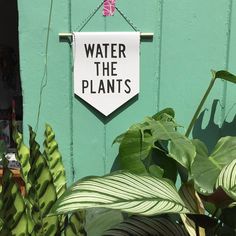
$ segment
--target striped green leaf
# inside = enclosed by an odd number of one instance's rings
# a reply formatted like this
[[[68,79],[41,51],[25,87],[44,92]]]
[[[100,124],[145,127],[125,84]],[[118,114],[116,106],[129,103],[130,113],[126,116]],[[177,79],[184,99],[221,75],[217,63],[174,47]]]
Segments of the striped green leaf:
[[[236,159],[234,160],[223,168],[220,173],[217,179],[215,187],[217,189],[218,187],[222,187],[223,190],[235,201],[236,201]]]
[[[56,191],[53,182],[52,177],[46,162],[45,157],[41,153],[39,149],[40,148],[39,144],[35,141],[36,135],[30,126],[30,152],[31,168],[29,172],[28,178],[31,183],[31,187],[28,194],[28,198],[32,205],[32,217],[35,223],[33,231],[35,235],[41,235],[50,236],[56,234],[59,228],[58,219],[56,216],[50,217],[47,216],[57,198]]]
[[[173,236],[181,235],[182,236],[188,236],[188,234],[184,228],[180,225],[175,222],[173,222],[168,219],[162,217],[158,218],[151,218],[140,216],[132,216],[120,224],[104,233],[103,236],[128,236],[132,235],[141,236],[148,236],[153,235],[160,236],[164,235]]]
[[[52,213],[57,214],[62,214],[75,211],[81,209],[101,207],[121,210],[125,212],[144,215],[153,215],[167,213],[185,213],[189,212],[185,205],[178,194],[174,186],[162,179],[149,176],[141,176],[129,173],[120,173],[118,174],[109,175],[102,177],[95,177],[79,181],[66,191],[53,207]]]
[[[191,212],[195,214],[204,215],[205,213],[204,205],[203,204],[200,198],[194,188],[194,186],[192,182],[188,182],[183,184],[182,183],[181,189],[180,187],[179,193],[181,197],[185,204]],[[181,214],[181,218],[190,236],[196,236],[196,226],[195,222],[188,217],[189,216],[185,214]],[[205,231],[203,228],[199,228],[199,235],[201,236],[205,236]]]
[[[4,160],[4,167],[2,183],[2,191],[0,195],[0,217],[2,225],[0,232],[0,235],[4,235],[8,236],[12,235],[27,236],[29,231],[28,226],[28,219],[24,199],[19,190],[19,187],[15,181],[10,170],[7,167],[7,162],[8,161]]]
[[[56,142],[55,138],[55,134],[50,125],[46,124],[45,133],[44,132],[45,139],[43,144],[44,146],[44,155],[46,158],[47,163],[49,167],[49,171],[50,171],[53,178],[53,183],[56,189],[57,196],[60,197],[64,192],[66,188],[66,179],[65,170],[62,161],[62,157],[59,151],[57,142]]]
[[[192,140],[196,148],[197,154],[192,166],[192,175],[197,188],[202,193],[208,195],[214,192],[216,180],[224,166],[228,165],[231,161],[235,159],[236,155],[236,148],[235,150],[236,142],[236,137],[227,136],[222,138],[218,141],[211,154],[209,156],[207,148],[204,143],[199,140]]]
[[[20,172],[21,170],[21,175],[25,183],[26,188],[26,192],[28,192],[31,186],[31,185],[28,179],[28,174],[31,167],[30,164],[30,151],[28,147],[23,143],[23,138],[22,134],[15,130],[14,135],[14,139],[17,146],[17,148],[16,157],[19,162],[21,165]]]

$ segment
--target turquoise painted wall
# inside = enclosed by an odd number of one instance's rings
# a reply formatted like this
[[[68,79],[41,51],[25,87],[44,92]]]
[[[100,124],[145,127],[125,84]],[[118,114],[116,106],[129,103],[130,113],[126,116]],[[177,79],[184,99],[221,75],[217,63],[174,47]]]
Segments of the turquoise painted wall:
[[[108,117],[104,117],[94,109],[73,95],[71,48],[68,42],[59,41],[58,33],[75,31],[81,28],[85,19],[90,16],[101,2],[97,0],[88,1],[76,0],[67,1],[63,0],[53,1],[49,34],[47,65],[47,81],[42,93],[42,98],[38,132],[42,134],[45,122],[51,123],[56,133],[66,167],[68,177],[70,182],[86,175],[101,175],[109,172],[118,151],[117,145],[112,146],[113,139],[129,127],[132,123],[141,121],[145,116],[150,115],[165,107],[170,106],[175,109],[177,122],[186,127],[190,121],[192,114],[209,82],[211,76],[210,69],[227,69],[236,74],[236,3],[231,0],[209,1],[201,0],[196,1],[184,0],[175,1],[171,0],[118,0],[117,5],[134,27],[143,32],[154,32],[154,38],[152,42],[141,41],[141,45],[140,86],[141,90],[138,98],[132,100]],[[36,1],[18,0],[19,18],[20,61],[24,101],[24,129],[26,134],[27,124],[36,125],[41,83],[45,68],[45,46],[47,39],[48,22],[51,1],[46,0]],[[236,121],[233,119],[236,111],[235,104],[235,95],[236,87],[219,80],[207,101],[203,118],[198,123],[193,133],[194,137],[209,138],[214,132],[217,136],[230,132],[236,136],[236,131],[232,128]],[[117,11],[113,17],[103,17],[100,8],[84,27],[82,31],[132,31],[133,29]],[[214,118],[214,123],[211,119],[211,109],[214,99],[219,99]],[[219,128],[222,124],[224,129]]]

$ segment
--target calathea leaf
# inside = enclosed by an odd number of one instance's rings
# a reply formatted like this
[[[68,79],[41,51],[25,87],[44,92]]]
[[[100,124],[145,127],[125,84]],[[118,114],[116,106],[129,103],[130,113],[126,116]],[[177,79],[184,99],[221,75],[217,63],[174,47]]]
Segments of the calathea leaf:
[[[145,215],[153,215],[167,213],[185,213],[189,212],[185,205],[178,194],[175,188],[165,180],[149,176],[142,176],[129,173],[120,173],[118,174],[109,175],[102,177],[94,177],[90,179],[80,180],[67,190],[56,203],[52,209],[52,213],[59,214],[63,214],[81,209],[102,207],[112,209],[118,209],[130,213]]]
[[[28,147],[23,143],[23,138],[22,134],[15,130],[14,135],[14,139],[16,143],[17,147],[16,157],[19,162],[21,165],[20,172],[21,170],[21,175],[25,183],[26,188],[26,192],[28,192],[31,186],[29,179],[28,181],[28,176],[30,168],[31,168],[30,163],[30,151]]]
[[[30,126],[30,146],[31,168],[29,172],[28,178],[31,183],[31,187],[28,196],[29,200],[32,204],[32,217],[35,223],[33,232],[37,235],[48,235],[48,236],[56,234],[59,228],[58,219],[56,216],[51,217],[47,217],[48,214],[57,198],[56,191],[53,182],[52,176],[48,168],[45,158],[41,153],[39,149],[39,145],[35,139],[36,135]]]
[[[175,236],[179,235],[184,236],[188,236],[187,232],[186,231],[182,226],[163,217],[154,218],[150,218],[141,216],[132,216],[116,226],[109,230],[104,233],[103,232],[103,236],[121,236],[119,235],[126,236],[134,235],[139,236],[161,235]]]
[[[181,197],[185,204],[192,213],[197,214],[200,216],[204,216],[205,212],[204,206],[200,198],[194,188],[193,182],[189,182],[182,184],[181,189],[180,187],[179,193]],[[196,226],[195,222],[191,219],[191,215],[187,214],[181,214],[181,218],[187,230],[191,236],[196,236],[196,227],[197,227],[200,225]],[[205,231],[203,228],[199,228],[199,235],[201,236],[205,236]]]
[[[235,201],[236,201],[236,159],[234,159],[234,160],[224,167],[221,171],[217,179],[215,187],[216,189],[220,187]]]
[[[85,226],[85,230],[87,234],[87,235],[92,236],[103,235],[104,232],[109,229],[122,222],[124,217],[122,213],[118,210],[114,210],[102,208],[93,208],[91,209],[87,209],[86,211]]]
[[[19,187],[14,180],[12,172],[7,168],[7,160],[4,159],[3,163],[4,167],[3,172],[2,186],[2,190],[0,196],[1,207],[0,212],[0,217],[2,224],[1,230],[0,231],[0,235],[28,235],[28,219],[26,211],[26,207],[24,199],[19,190]]]
[[[222,169],[233,160],[235,159],[236,153],[236,148],[235,150],[236,142],[236,137],[227,136],[220,139],[217,143],[214,149],[209,156],[208,151],[204,143],[199,140],[193,140],[193,144],[196,146],[197,154],[191,169],[193,178],[199,192],[206,195],[213,193],[215,186],[216,181]]]
[[[46,159],[47,163],[49,167],[49,171],[50,171],[53,178],[53,183],[56,189],[57,196],[60,197],[64,192],[66,188],[66,179],[65,170],[62,161],[62,157],[59,151],[57,142],[56,142],[55,138],[55,134],[52,129],[50,125],[46,124],[45,132],[44,134],[45,138],[44,143],[44,155]]]

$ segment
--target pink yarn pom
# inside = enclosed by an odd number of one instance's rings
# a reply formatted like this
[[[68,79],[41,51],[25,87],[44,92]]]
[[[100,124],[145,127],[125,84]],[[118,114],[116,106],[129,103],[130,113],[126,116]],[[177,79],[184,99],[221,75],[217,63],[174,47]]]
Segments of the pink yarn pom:
[[[106,16],[113,16],[115,11],[115,8],[116,0],[104,0],[103,9],[103,15]]]

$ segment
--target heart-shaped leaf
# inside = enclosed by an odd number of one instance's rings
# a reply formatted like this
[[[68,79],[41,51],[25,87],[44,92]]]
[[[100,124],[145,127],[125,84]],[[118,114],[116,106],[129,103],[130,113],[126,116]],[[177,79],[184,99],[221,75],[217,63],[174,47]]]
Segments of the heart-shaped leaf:
[[[196,185],[200,193],[207,195],[213,193],[215,186],[216,181],[222,169],[233,160],[235,159],[236,155],[236,148],[235,150],[236,142],[236,137],[227,136],[220,139],[217,143],[212,153],[209,156],[207,148],[204,143],[199,140],[192,140],[196,148],[197,154],[192,166],[192,175]]]

